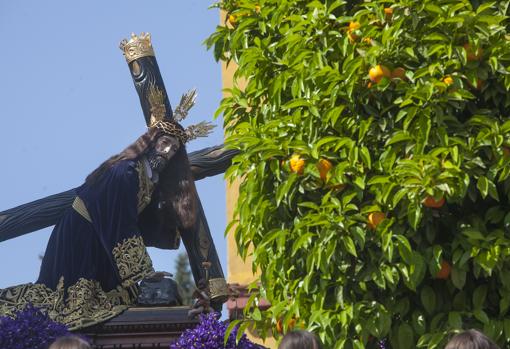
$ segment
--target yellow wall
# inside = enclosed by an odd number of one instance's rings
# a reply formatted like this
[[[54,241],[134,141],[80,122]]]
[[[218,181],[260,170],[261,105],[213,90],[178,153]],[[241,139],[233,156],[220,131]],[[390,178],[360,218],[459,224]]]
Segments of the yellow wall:
[[[255,278],[251,270],[251,260],[249,256],[245,263],[238,255],[235,242],[233,237],[230,233],[227,237],[227,278],[229,283],[238,283],[241,285],[246,285],[252,282]],[[227,184],[226,200],[227,218],[227,222],[231,222],[238,198],[238,190],[239,184],[237,181],[231,184]],[[235,63],[230,63],[228,66],[222,61],[222,77],[223,89],[230,88],[233,86],[233,77],[236,67]],[[240,87],[243,88],[245,84],[241,82]]]

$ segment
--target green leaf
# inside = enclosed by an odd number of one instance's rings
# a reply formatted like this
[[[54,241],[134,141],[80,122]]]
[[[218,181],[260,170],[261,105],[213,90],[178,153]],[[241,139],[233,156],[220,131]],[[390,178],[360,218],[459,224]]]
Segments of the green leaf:
[[[506,294],[501,297],[499,305],[499,312],[500,316],[506,314],[510,306],[510,295],[506,295]]]
[[[365,182],[363,177],[359,176],[358,176],[354,178],[353,183],[358,187],[363,190],[364,188],[365,190]]]
[[[462,230],[462,234],[463,234],[470,239],[477,240],[485,240],[485,238],[483,234],[479,231],[473,228],[466,228]]]
[[[372,167],[370,153],[367,147],[363,146],[360,151],[360,154],[363,161],[369,170]]]
[[[448,315],[448,321],[450,328],[455,329],[462,329],[462,318],[459,312],[450,312]]]
[[[490,321],[487,315],[484,311],[479,309],[480,310],[477,310],[473,311],[473,314],[477,320],[478,320],[484,324],[489,324]]]
[[[342,241],[347,251],[352,255],[356,257],[357,257],[357,254],[355,245],[352,239],[348,236],[344,236],[342,239]]]
[[[484,176],[480,176],[478,179],[477,183],[477,187],[481,194],[483,198],[486,198],[488,194],[489,188],[489,183],[488,185],[489,180]]]
[[[456,288],[460,290],[464,287],[466,280],[466,272],[457,268],[455,266],[452,268],[451,275],[451,279],[453,284]]]
[[[434,290],[429,286],[425,286],[422,290],[420,296],[421,302],[424,307],[424,308],[429,314],[433,314],[435,312],[436,304],[436,296]]]
[[[299,107],[308,107],[312,104],[309,101],[309,100],[302,98],[298,98],[296,99],[291,101],[282,106],[282,109],[286,110]]]
[[[260,321],[262,318],[261,313],[258,307],[254,307],[252,312],[251,313],[251,318],[256,321]]]
[[[474,309],[482,309],[486,299],[487,293],[487,285],[483,285],[478,287],[477,287],[473,293],[472,300]]]
[[[276,205],[278,206],[288,193],[290,189],[297,180],[298,176],[294,173],[292,173],[284,184],[279,187],[278,188],[276,192]]]
[[[408,141],[412,139],[412,138],[407,132],[403,131],[396,131],[393,136],[386,142],[385,146],[387,146],[400,142]]]
[[[480,4],[476,10],[476,13],[477,15],[482,13],[487,10],[491,8],[495,5],[495,2],[487,2]]]
[[[402,349],[410,349],[414,347],[414,333],[412,327],[409,325],[404,323],[399,326],[398,331],[398,340],[399,348]]]
[[[413,261],[410,267],[410,285],[409,285],[411,289],[415,290],[418,285],[420,284],[424,277],[426,273],[426,264],[423,258],[420,253],[416,252],[413,252]]]
[[[398,242],[398,245],[399,253],[402,259],[408,264],[412,264],[413,262],[413,252],[410,244],[408,240],[405,236],[401,235],[394,235]]]
[[[412,228],[416,230],[421,220],[422,216],[422,207],[421,205],[416,203],[416,201],[412,201],[408,206],[407,214],[408,218],[408,221]]]
[[[231,334],[235,327],[239,325],[242,321],[243,320],[234,320],[230,322],[225,332],[224,341],[224,346],[226,347],[228,340],[229,339]]]
[[[425,6],[425,9],[428,11],[432,12],[441,16],[444,15],[444,11],[440,7],[436,5],[431,3],[427,3]]]

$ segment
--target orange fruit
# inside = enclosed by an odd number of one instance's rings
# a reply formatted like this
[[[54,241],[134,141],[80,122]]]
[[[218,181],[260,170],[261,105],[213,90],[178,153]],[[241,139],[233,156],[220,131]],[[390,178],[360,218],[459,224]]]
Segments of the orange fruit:
[[[348,38],[350,43],[354,43],[359,37],[359,36],[349,31],[347,34]]]
[[[481,48],[477,48],[474,51],[470,44],[467,43],[463,45],[463,46],[466,51],[467,62],[468,61],[473,61],[480,60],[482,57],[483,51]]]
[[[358,30],[361,26],[359,22],[350,22],[348,27],[347,34],[348,37],[350,42],[352,43],[356,41],[359,37],[359,36],[352,32]]]
[[[235,26],[237,21],[237,17],[235,15],[231,14],[228,17],[228,23],[229,21],[230,25]]]
[[[436,273],[436,278],[438,279],[447,280],[449,277],[452,269],[450,263],[444,260],[442,260],[441,263],[441,268],[437,274]]]
[[[384,8],[384,12],[387,18],[391,18],[393,14],[393,8]]]
[[[281,319],[278,319],[276,325],[276,329],[277,333],[282,334],[283,332],[283,324]]]
[[[358,22],[350,22],[349,25],[348,30],[349,32],[359,29],[361,26],[362,25]]]
[[[373,67],[369,70],[369,76],[371,81],[377,83],[381,81],[383,77],[391,77],[391,73],[389,69],[385,66],[383,65],[375,65],[377,66]]]
[[[296,319],[295,318],[291,318],[289,321],[288,326],[289,330],[293,330],[295,326],[296,322]]]
[[[327,175],[330,170],[331,170],[333,166],[331,162],[329,160],[325,159],[320,159],[318,163],[317,162],[317,167],[319,171],[320,175],[320,178],[324,181],[327,179]]]
[[[369,228],[374,230],[386,217],[384,213],[379,211],[375,211],[377,212],[371,212],[368,216],[368,226]]]
[[[291,171],[296,173],[300,175],[303,173],[305,164],[305,160],[298,155],[299,154],[294,154],[290,159],[289,164],[290,162],[290,167]]]
[[[284,331],[283,321],[282,319],[278,319],[276,325],[276,329],[279,334],[282,334]],[[292,331],[296,325],[297,319],[293,317],[289,320],[287,328],[290,331]],[[301,322],[300,325],[303,329],[304,327],[304,322]]]
[[[256,13],[260,13],[261,8],[260,5],[255,5],[255,11]]]
[[[431,208],[438,208],[442,207],[445,203],[445,199],[446,198],[442,197],[438,200],[437,200],[432,196],[428,195],[423,201],[423,205],[426,207]]]
[[[391,78],[394,79],[398,78],[399,79],[403,80],[406,78],[405,74],[406,70],[405,69],[401,67],[396,67],[391,73]]]
[[[451,76],[447,76],[443,78],[443,82],[447,85],[449,86],[449,85],[453,84],[454,81],[452,77]]]

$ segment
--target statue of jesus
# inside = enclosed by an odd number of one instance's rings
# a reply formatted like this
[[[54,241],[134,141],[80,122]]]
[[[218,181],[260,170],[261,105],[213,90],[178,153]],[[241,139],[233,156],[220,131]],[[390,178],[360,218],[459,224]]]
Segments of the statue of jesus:
[[[72,329],[87,327],[109,319],[119,314],[136,301],[138,290],[137,283],[154,271],[145,246],[174,246],[180,235],[188,234],[197,228],[197,213],[198,209],[196,189],[191,173],[185,146],[186,142],[198,136],[205,135],[210,130],[203,124],[185,130],[175,119],[165,118],[163,113],[158,113],[158,92],[156,88],[153,93],[153,119],[147,132],[120,153],[111,157],[89,174],[84,183],[76,191],[77,195],[72,205],[63,215],[55,226],[48,243],[37,281],[0,290],[0,315],[8,315],[23,308],[28,303],[46,310],[51,318],[67,325]]]

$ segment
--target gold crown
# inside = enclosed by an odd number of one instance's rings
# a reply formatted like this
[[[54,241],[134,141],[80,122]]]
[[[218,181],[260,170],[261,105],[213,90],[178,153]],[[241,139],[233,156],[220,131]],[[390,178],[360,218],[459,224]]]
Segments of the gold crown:
[[[124,39],[121,41],[119,46],[123,53],[128,63],[129,63],[139,58],[149,56],[155,56],[151,41],[151,37],[150,33],[145,33],[143,32],[138,36],[132,32],[130,40]]]

